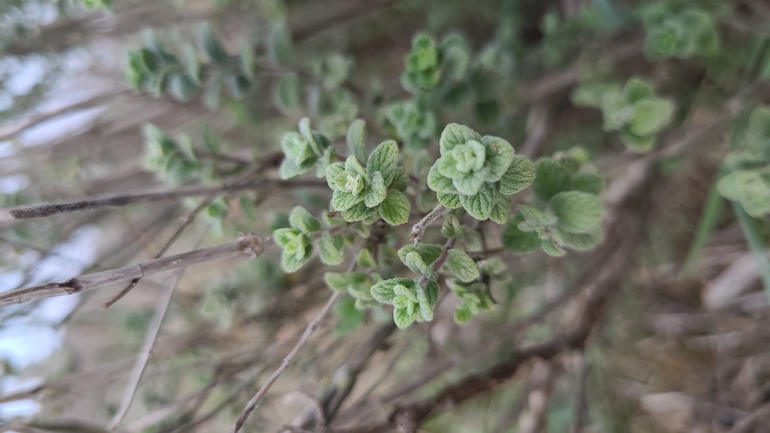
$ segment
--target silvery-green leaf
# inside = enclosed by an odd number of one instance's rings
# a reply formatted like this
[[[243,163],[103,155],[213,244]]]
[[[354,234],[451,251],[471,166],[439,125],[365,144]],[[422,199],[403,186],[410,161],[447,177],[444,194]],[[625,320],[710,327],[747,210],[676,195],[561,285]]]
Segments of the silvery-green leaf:
[[[534,193],[540,200],[547,201],[556,194],[570,189],[570,178],[567,172],[561,164],[550,158],[541,158],[535,164],[535,177],[531,186]]]
[[[206,23],[199,27],[199,36],[202,48],[213,62],[222,65],[227,65],[229,58],[229,56],[219,40],[217,39],[209,25]]]
[[[439,295],[440,291],[438,283],[434,281],[429,281],[424,290],[428,307],[432,310],[434,309],[438,302]]]
[[[299,230],[287,228],[280,228],[282,229],[277,229],[273,232],[273,236],[277,244],[282,247],[286,247],[294,238],[300,234]]]
[[[335,190],[332,197],[332,205],[334,210],[343,211],[349,209],[355,205],[364,202],[364,195],[362,194],[355,196],[351,193],[347,191]]]
[[[468,255],[461,251],[453,248],[447,252],[448,255],[446,263],[450,271],[455,277],[464,282],[470,282],[479,277],[479,271],[477,265]]]
[[[442,236],[449,238],[454,238],[459,239],[463,237],[465,229],[463,225],[460,222],[458,218],[453,215],[448,215],[445,219],[442,225],[441,232]]]
[[[330,289],[340,291],[347,291],[349,287],[364,284],[369,280],[368,274],[364,273],[357,273],[353,272],[349,273],[326,272],[324,275],[324,280],[326,284]]]
[[[414,252],[410,252],[405,255],[403,263],[412,271],[419,274],[424,276],[430,280],[437,280],[437,275],[434,269],[433,269],[427,264],[423,260],[418,253]]]
[[[468,308],[464,306],[458,306],[454,314],[454,319],[456,323],[460,324],[464,324],[470,321],[473,316],[472,312]]]
[[[326,169],[325,173],[328,185],[334,190],[344,190],[345,180],[345,173],[344,164],[339,162],[330,164]]]
[[[374,207],[380,204],[387,197],[387,191],[383,177],[379,171],[375,171],[371,177],[371,184],[368,190],[366,190],[364,202],[368,208]]]
[[[536,208],[530,206],[524,205],[519,205],[517,209],[527,222],[528,222],[535,226],[547,226],[552,225],[557,222],[557,217],[549,212],[543,212]]]
[[[478,141],[481,140],[481,136],[476,132],[466,126],[454,123],[451,123],[446,126],[440,137],[440,149],[441,155],[450,152],[456,145],[464,144],[468,141],[473,139]]]
[[[565,254],[565,251],[555,244],[553,243],[551,239],[545,239],[541,241],[541,246],[546,253],[550,256],[555,257],[559,257]]]
[[[437,169],[439,174],[445,177],[452,179],[468,176],[469,173],[462,172],[457,169],[457,162],[450,153],[439,158],[436,163]]]
[[[442,247],[438,245],[421,243],[416,246],[409,244],[405,245],[398,250],[398,256],[402,262],[405,262],[407,254],[414,252],[416,252],[426,264],[432,264],[440,255],[442,251]]]
[[[289,222],[292,228],[302,231],[304,233],[310,234],[321,230],[321,225],[319,221],[301,206],[294,206],[289,215]]]
[[[491,212],[489,218],[493,221],[499,224],[503,224],[507,221],[509,213],[512,200],[510,196],[506,196],[501,194],[498,194]]]
[[[451,179],[440,174],[438,167],[439,163],[438,161],[430,168],[427,179],[427,184],[430,189],[438,193],[457,194],[458,192]]]
[[[268,55],[272,62],[281,65],[286,65],[291,62],[293,49],[291,37],[286,27],[283,23],[275,23],[272,27],[267,40],[267,47]]]
[[[674,110],[674,106],[672,102],[668,100],[660,98],[648,98],[634,103],[634,116],[628,127],[630,132],[639,136],[648,136],[656,133],[669,124],[672,118]]]
[[[328,231],[324,231],[321,236],[318,242],[319,257],[324,264],[331,265],[336,265],[342,262],[344,258],[342,251],[335,244],[333,237]]]
[[[366,123],[361,119],[357,119],[350,124],[347,132],[346,141],[348,148],[353,155],[360,160],[365,160],[366,158],[365,148],[366,128]]]
[[[505,224],[502,234],[501,242],[505,248],[517,254],[527,254],[538,250],[541,245],[541,241],[537,233],[533,232],[524,232],[519,229],[518,224],[524,221],[524,217],[519,213]]]
[[[344,219],[349,222],[353,222],[365,220],[376,214],[378,209],[377,207],[369,208],[362,200],[356,204],[345,210],[344,209],[342,214]]]
[[[364,177],[364,178],[368,177],[366,171],[360,163],[355,156],[349,156],[345,162],[345,167],[346,171],[351,172]]]
[[[485,136],[480,140],[486,149],[486,160],[485,164],[490,167],[490,172],[486,179],[488,182],[495,182],[500,180],[506,172],[514,159],[514,149],[512,145],[502,138],[490,136]]]
[[[398,147],[395,141],[390,140],[384,142],[377,146],[373,152],[371,153],[367,162],[367,174],[371,177],[374,173],[379,171],[382,175],[385,186],[389,186],[393,180],[396,174],[396,170],[398,162]]]
[[[377,268],[377,263],[373,256],[371,251],[367,248],[362,248],[359,253],[357,259],[358,264],[363,267],[373,269]]]
[[[642,136],[637,135],[626,129],[619,130],[619,137],[622,143],[630,149],[636,152],[643,153],[648,152],[654,148],[656,141],[656,135]]]
[[[403,329],[407,328],[410,324],[414,322],[416,318],[417,310],[411,314],[405,309],[394,309],[394,322],[399,329]]]
[[[273,92],[273,100],[276,107],[282,114],[290,114],[299,108],[300,104],[300,92],[299,88],[300,84],[300,80],[298,75],[293,73],[286,73],[278,81]]]
[[[576,172],[571,178],[571,190],[580,191],[595,195],[599,195],[604,185],[604,181],[600,176],[590,173]]]
[[[500,193],[504,195],[512,195],[522,190],[531,184],[535,177],[535,166],[526,158],[519,156],[514,156],[510,165],[500,180]]]
[[[294,160],[290,159],[284,159],[281,163],[279,170],[279,177],[284,180],[294,177],[306,172],[310,168],[303,168],[297,165]]]
[[[597,225],[597,227],[584,233],[572,233],[562,230],[557,227],[552,232],[553,239],[560,244],[571,249],[579,251],[589,250],[597,245],[601,239],[601,227]]]
[[[312,244],[306,246],[304,250],[304,254],[291,254],[288,250],[284,249],[282,253],[282,267],[285,272],[290,273],[295,272],[300,269],[303,265],[309,261],[312,255]]]
[[[409,176],[406,171],[403,167],[397,167],[395,176],[392,182],[389,186],[389,189],[397,190],[403,193],[407,190],[409,183]]]
[[[432,321],[433,317],[433,308],[430,304],[430,301],[428,297],[424,288],[419,284],[415,284],[414,288],[416,296],[418,300],[420,314],[424,321]]]
[[[391,304],[396,295],[394,289],[397,284],[409,288],[415,287],[415,280],[408,278],[394,278],[392,279],[382,281],[372,286],[371,291],[372,296],[379,302],[387,304]]]
[[[459,194],[437,193],[437,198],[439,202],[444,206],[450,209],[454,209],[458,208],[462,206]]]
[[[626,83],[622,91],[623,98],[629,103],[634,103],[652,97],[654,93],[652,86],[646,81],[638,77],[631,77]]]
[[[498,257],[494,257],[486,259],[477,262],[477,265],[481,274],[486,275],[494,275],[505,271],[506,267],[505,263]]]
[[[389,190],[386,199],[380,204],[379,209],[381,217],[388,223],[391,225],[399,225],[407,222],[410,211],[410,206],[408,201],[402,193],[396,190]]]
[[[460,194],[460,201],[463,207],[470,215],[479,220],[484,220],[488,219],[492,211],[498,193],[494,184],[484,182],[478,191],[475,195],[468,195]]]
[[[477,171],[472,175],[453,179],[452,181],[459,194],[471,196],[476,195],[483,186],[487,182],[485,181],[489,172],[489,167],[483,167],[482,170]]]
[[[602,203],[596,196],[586,193],[574,191],[560,193],[554,196],[549,202],[549,206],[557,218],[557,226],[564,230],[573,233],[582,233],[590,230],[600,223],[603,210]]]

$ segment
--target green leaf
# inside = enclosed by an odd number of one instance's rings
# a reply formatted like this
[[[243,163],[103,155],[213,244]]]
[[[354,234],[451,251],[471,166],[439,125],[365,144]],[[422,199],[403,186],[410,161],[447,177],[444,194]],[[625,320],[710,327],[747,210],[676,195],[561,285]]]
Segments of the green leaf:
[[[185,102],[192,100],[198,92],[198,87],[188,75],[184,74],[174,74],[169,78],[168,85],[168,91],[171,96],[178,101]]]
[[[505,248],[517,254],[528,254],[538,250],[541,245],[541,241],[537,233],[533,232],[523,232],[518,228],[518,224],[525,221],[524,217],[520,214],[518,214],[506,223],[503,229],[501,242]]]
[[[457,194],[458,192],[451,179],[440,174],[438,169],[439,161],[438,161],[430,168],[427,179],[427,184],[430,189],[438,193],[453,194]]]
[[[494,184],[484,182],[476,195],[468,196],[460,193],[460,201],[463,207],[470,215],[479,220],[484,220],[488,219],[491,213],[498,194]]]
[[[514,156],[510,165],[500,180],[500,193],[504,195],[512,195],[522,190],[531,184],[535,177],[535,167],[527,158],[519,156]]]
[[[441,155],[443,155],[451,150],[458,145],[464,144],[470,140],[475,140],[480,141],[481,137],[478,133],[463,125],[452,123],[446,126],[440,137],[440,149]]]
[[[287,65],[291,63],[293,47],[292,44],[291,37],[286,27],[283,23],[278,23],[273,25],[269,34],[267,42],[267,47],[268,55],[272,62],[281,65]]]
[[[365,312],[357,308],[356,307],[356,300],[351,298],[345,298],[335,305],[334,310],[339,319],[335,328],[335,333],[343,335],[349,333],[354,330],[363,320]]]
[[[394,322],[399,329],[403,329],[407,328],[410,324],[414,322],[416,318],[417,311],[410,314],[407,309],[400,309],[396,308],[394,311]]]
[[[373,256],[371,251],[367,248],[362,248],[359,252],[357,259],[358,264],[363,267],[373,269],[377,269],[377,263]]]
[[[625,129],[624,129],[619,132],[619,137],[622,143],[630,149],[636,152],[643,153],[649,152],[655,146],[656,140],[656,135],[644,136],[639,136]]]
[[[654,96],[654,92],[651,84],[644,80],[638,77],[631,77],[626,83],[622,91],[622,95],[625,101],[632,104]]]
[[[549,239],[544,239],[541,243],[543,250],[550,256],[555,257],[559,257],[565,254],[564,250],[560,248]]]
[[[416,273],[420,274],[424,276],[430,280],[437,280],[437,275],[434,269],[433,269],[427,264],[423,260],[417,252],[410,252],[405,255],[403,263],[412,271]]]
[[[452,194],[442,193],[438,192],[437,197],[438,201],[444,206],[450,209],[456,209],[462,206],[459,194]]]
[[[453,248],[448,251],[447,264],[450,271],[455,277],[464,282],[470,282],[479,277],[479,271],[475,262],[465,253],[459,250]]]
[[[493,275],[501,273],[506,270],[506,266],[504,262],[498,257],[491,257],[477,262],[477,264],[479,271],[482,275]]]
[[[249,40],[243,40],[239,46],[240,64],[241,71],[248,79],[253,81],[255,78],[256,61],[255,48]]]
[[[440,255],[443,249],[442,247],[438,245],[421,243],[416,246],[408,244],[398,250],[398,256],[401,261],[405,263],[407,254],[414,252],[417,253],[426,264],[432,264]]]
[[[361,176],[364,178],[368,178],[367,172],[360,163],[355,156],[349,156],[345,162],[345,169],[347,172]]]
[[[492,210],[489,217],[491,220],[499,224],[503,224],[507,221],[510,209],[512,198],[509,196],[505,196],[499,193],[496,199]]]
[[[560,193],[554,196],[549,202],[549,206],[556,216],[558,227],[568,232],[575,233],[582,233],[590,230],[600,223],[603,210],[602,202],[595,196],[587,193],[574,191]]]
[[[541,158],[535,164],[535,177],[532,183],[532,189],[536,197],[541,200],[547,201],[555,195],[570,188],[570,178],[565,168],[558,162],[550,158]]]
[[[670,123],[674,112],[674,106],[672,102],[668,100],[660,98],[649,98],[640,101],[634,104],[634,116],[629,125],[629,131],[634,134],[640,136],[647,136],[655,134]]]
[[[324,280],[326,284],[331,290],[346,291],[352,286],[360,286],[369,282],[369,276],[365,273],[358,273],[352,272],[348,273],[326,272],[324,275]]]
[[[368,208],[365,203],[362,201],[343,211],[343,217],[346,221],[350,222],[361,221],[369,218],[377,213],[378,207]]]
[[[468,322],[472,319],[473,315],[471,311],[467,307],[463,306],[462,307],[458,305],[457,309],[455,310],[454,317],[455,322],[459,324],[464,324]]]
[[[394,289],[397,284],[409,288],[413,288],[416,283],[413,279],[407,278],[394,278],[392,279],[382,281],[372,286],[371,291],[372,296],[379,302],[387,304],[392,304],[393,300],[396,296]]]
[[[410,206],[408,201],[404,194],[396,190],[389,190],[386,199],[380,204],[379,209],[381,217],[389,224],[395,226],[408,222],[410,211]]]
[[[452,215],[448,215],[445,219],[442,225],[441,232],[442,236],[449,238],[454,238],[459,239],[463,237],[465,228],[464,227],[456,216]]]
[[[430,300],[429,300],[425,290],[420,284],[415,284],[414,288],[416,296],[418,301],[420,314],[424,321],[433,321],[433,306],[430,305]]]
[[[384,201],[387,195],[386,185],[382,175],[379,171],[375,171],[371,177],[371,184],[369,188],[366,192],[364,202],[368,208],[375,207]]]
[[[274,229],[273,236],[277,244],[281,246],[281,247],[285,247],[292,241],[301,233],[299,230],[287,228]]]
[[[338,210],[343,211],[349,209],[358,204],[364,201],[364,194],[354,195],[347,191],[341,191],[337,190],[333,192],[332,201],[332,206],[334,210]]]
[[[303,265],[309,261],[312,255],[312,243],[304,247],[303,251],[296,253],[291,253],[285,248],[282,253],[282,267],[285,272],[292,273],[300,269]]]
[[[438,302],[439,295],[440,291],[438,283],[434,281],[430,281],[425,288],[424,291],[427,302],[428,307],[433,311]]]
[[[486,163],[490,168],[490,173],[485,179],[490,182],[496,182],[500,180],[507,171],[514,158],[514,148],[505,140],[499,137],[485,136],[480,140],[486,149]]]
[[[595,195],[599,195],[604,185],[604,179],[595,174],[590,173],[576,172],[571,178],[571,190],[580,191]]]
[[[333,236],[328,231],[324,231],[321,236],[318,242],[319,256],[323,263],[329,265],[336,265],[342,262],[344,258],[344,256],[341,250],[338,246],[341,242],[335,243]]]
[[[321,226],[320,222],[301,206],[294,206],[289,215],[289,222],[292,228],[302,231],[303,233],[310,234],[321,230]]]
[[[346,141],[350,153],[360,160],[365,160],[366,158],[365,148],[366,128],[366,122],[360,119],[357,119],[350,124],[347,132]]]
[[[290,114],[299,108],[300,102],[300,92],[299,88],[300,84],[300,79],[298,75],[294,73],[287,73],[280,78],[274,90],[274,95],[273,100],[276,107],[282,114]]]
[[[299,175],[306,172],[310,168],[302,168],[298,166],[294,160],[288,159],[284,159],[281,163],[279,170],[279,177],[285,180]]]
[[[556,228],[552,231],[553,239],[557,241],[560,244],[573,250],[582,251],[591,249],[597,245],[600,242],[602,233],[600,225],[584,233],[572,233]]]
[[[199,30],[199,36],[203,50],[204,50],[209,58],[214,62],[220,65],[226,65],[228,62],[229,56],[219,40],[215,36],[209,24],[202,24]]]
[[[398,162],[398,147],[395,141],[390,140],[382,143],[371,153],[367,162],[367,173],[370,178],[376,172],[381,172],[385,186],[389,186],[392,182],[396,174],[396,170]]]

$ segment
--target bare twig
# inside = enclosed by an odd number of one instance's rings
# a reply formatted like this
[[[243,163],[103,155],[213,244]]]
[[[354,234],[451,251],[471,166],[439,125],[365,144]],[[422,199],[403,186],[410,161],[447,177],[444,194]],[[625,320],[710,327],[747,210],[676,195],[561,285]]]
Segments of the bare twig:
[[[577,388],[575,394],[575,400],[573,408],[573,420],[568,433],[580,433],[585,422],[587,407],[586,387],[588,375],[590,370],[588,363],[586,362],[583,352],[578,352],[575,357],[576,381]]]
[[[237,433],[241,428],[252,412],[259,404],[267,392],[286,369],[294,360],[300,351],[307,343],[312,335],[317,329],[325,316],[337,300],[342,296],[343,292],[335,291],[326,303],[308,325],[300,339],[284,359],[281,364],[273,373],[248,403],[241,413],[231,431],[231,433]]]
[[[161,292],[154,315],[150,324],[140,351],[130,377],[119,407],[117,411],[109,423],[106,429],[109,432],[113,432],[123,419],[128,411],[130,407],[142,376],[149,360],[164,317],[169,305],[175,288],[183,271],[183,268],[174,275]]]
[[[523,433],[536,433],[544,427],[545,416],[555,374],[555,366],[550,362],[542,361],[544,362],[537,363],[533,369],[532,375],[538,377],[533,377],[534,386],[530,391],[527,400],[527,410],[521,414],[518,424],[518,432]]]
[[[414,225],[410,234],[407,240],[413,240],[416,247],[419,243],[421,238],[424,232],[430,224],[439,218],[444,212],[447,208],[441,204],[438,204],[435,208]]]
[[[195,250],[124,267],[79,276],[64,281],[39,285],[8,291],[0,294],[0,307],[8,305],[29,302],[47,298],[74,294],[96,289],[108,284],[129,279],[138,278],[174,269],[182,268],[217,259],[243,256],[258,257],[267,249],[273,247],[274,243],[271,237],[257,237],[248,235],[237,241],[216,246]]]

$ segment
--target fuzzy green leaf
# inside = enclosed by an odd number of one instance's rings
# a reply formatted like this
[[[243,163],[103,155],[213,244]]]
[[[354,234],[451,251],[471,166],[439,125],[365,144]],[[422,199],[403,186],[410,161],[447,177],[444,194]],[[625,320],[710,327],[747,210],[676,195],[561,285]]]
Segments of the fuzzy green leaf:
[[[501,194],[498,194],[491,212],[489,218],[493,221],[499,224],[503,224],[507,221],[510,209],[512,198]]]
[[[550,158],[541,158],[535,164],[535,177],[532,183],[532,189],[534,193],[540,200],[547,201],[555,195],[570,188],[570,178],[565,168],[558,162]]]
[[[442,193],[438,192],[437,197],[438,201],[444,206],[450,209],[456,209],[462,206],[459,194],[454,194]]]
[[[340,291],[347,291],[352,286],[358,286],[366,284],[369,280],[368,274],[364,273],[358,273],[352,272],[348,273],[326,272],[324,275],[324,280],[326,284],[330,289]]]
[[[304,233],[310,234],[321,230],[321,226],[320,222],[301,206],[295,206],[291,211],[289,217],[289,222],[292,228],[302,231]]]
[[[463,207],[470,215],[479,220],[484,220],[488,219],[491,213],[498,194],[495,185],[490,183],[484,182],[476,195],[468,196],[460,193],[460,201]]]
[[[379,302],[387,304],[392,304],[393,300],[396,296],[394,289],[398,284],[407,288],[413,288],[416,283],[413,279],[407,278],[394,278],[392,279],[382,281],[372,286],[371,291],[372,296]]]
[[[541,245],[541,241],[537,233],[533,232],[525,232],[519,229],[518,224],[525,221],[524,217],[520,214],[518,214],[506,223],[503,230],[501,242],[505,248],[517,254],[528,254],[538,250]]]
[[[454,185],[452,179],[444,176],[439,172],[439,160],[430,169],[428,175],[427,184],[430,189],[438,193],[455,194],[459,193]]]
[[[440,137],[440,149],[441,155],[443,155],[451,150],[458,145],[464,144],[470,140],[481,140],[481,136],[476,132],[466,126],[454,123],[451,123],[446,126]]]
[[[512,195],[522,190],[531,184],[535,177],[535,166],[526,158],[519,156],[514,156],[510,165],[505,173],[500,180],[500,193],[504,195]]]
[[[595,196],[590,194],[576,191],[558,193],[549,202],[549,207],[553,211],[557,218],[557,225],[562,229],[568,232],[575,233],[581,233],[586,232],[598,225],[601,219],[603,208],[601,201]]]
[[[395,308],[394,311],[394,322],[399,329],[404,329],[408,327],[412,323],[416,320],[417,311],[415,311],[410,314],[407,309],[403,309]]]
[[[350,153],[360,160],[366,159],[365,147],[366,129],[366,122],[360,119],[357,119],[350,124],[347,132],[346,141]]]
[[[480,140],[486,149],[486,163],[490,168],[490,172],[486,179],[488,182],[496,182],[500,180],[507,171],[511,164],[514,158],[514,149],[512,145],[502,138],[490,136],[485,136]]]
[[[422,316],[422,320],[427,321],[433,321],[433,308],[424,288],[419,284],[415,284],[414,288],[416,296],[418,301],[420,314]]]
[[[580,191],[595,195],[599,195],[604,185],[604,179],[595,174],[590,173],[576,172],[571,178],[571,189],[573,190]]]
[[[324,264],[331,265],[336,265],[342,262],[344,258],[341,248],[338,248],[339,242],[335,243],[333,236],[328,231],[324,231],[318,242],[319,257]]]
[[[277,244],[281,246],[281,247],[285,247],[301,233],[299,230],[287,228],[281,228],[273,231],[273,236]]]
[[[376,207],[369,208],[363,201],[358,203],[343,211],[343,217],[346,221],[351,222],[360,221],[365,220],[369,218],[373,215],[377,213],[378,208]]]
[[[298,75],[293,73],[287,73],[282,76],[277,83],[274,89],[273,100],[277,109],[284,114],[289,114],[298,109],[300,102],[300,92],[299,88],[300,84],[300,80]]]
[[[341,191],[337,190],[333,192],[332,199],[332,205],[335,210],[347,210],[360,203],[364,201],[365,196],[362,194],[354,195],[350,192],[346,191]]]
[[[463,237],[465,228],[460,222],[458,218],[453,215],[448,215],[445,219],[442,225],[441,232],[442,236],[449,238],[454,238],[459,239]]]
[[[455,277],[464,282],[470,282],[479,277],[479,271],[477,265],[467,254],[459,250],[453,248],[448,251],[447,264],[450,271]]]
[[[359,252],[357,259],[358,264],[363,267],[373,269],[377,268],[377,263],[373,256],[371,251],[367,248],[362,248]]]
[[[419,274],[424,276],[430,280],[437,280],[437,275],[434,269],[433,269],[427,264],[423,260],[417,252],[410,252],[405,255],[403,262],[406,266],[412,271]]]
[[[379,171],[375,171],[371,177],[371,184],[365,195],[364,203],[368,207],[372,208],[380,204],[387,197],[387,189],[382,175]]]
[[[395,141],[390,140],[382,143],[371,153],[367,162],[367,173],[370,178],[376,172],[381,172],[386,187],[390,185],[396,174],[396,170],[398,163],[398,147]]]
[[[410,206],[408,201],[404,194],[396,190],[389,190],[387,196],[384,201],[380,204],[379,209],[381,217],[389,224],[394,226],[406,223],[409,217],[410,210]]]
[[[597,245],[600,241],[602,232],[600,226],[597,227],[584,233],[571,233],[555,227],[552,233],[554,241],[555,239],[561,245],[577,251],[583,251],[591,249]]]
[[[672,102],[668,100],[660,98],[649,98],[640,101],[634,104],[634,116],[629,126],[629,131],[634,134],[640,136],[647,136],[655,134],[671,122],[674,110],[674,106]]]
[[[442,251],[442,247],[438,245],[421,243],[416,246],[408,244],[399,249],[397,253],[399,258],[403,262],[405,262],[407,254],[414,252],[416,252],[426,264],[432,264],[440,255]]]
[[[287,249],[282,250],[282,267],[285,272],[290,273],[296,272],[298,270],[311,259],[313,249],[312,244],[308,244],[303,249],[303,250],[296,253],[292,253]]]
[[[543,250],[550,256],[555,257],[559,257],[565,255],[565,251],[552,242],[554,241],[548,239],[544,239],[541,243]]]

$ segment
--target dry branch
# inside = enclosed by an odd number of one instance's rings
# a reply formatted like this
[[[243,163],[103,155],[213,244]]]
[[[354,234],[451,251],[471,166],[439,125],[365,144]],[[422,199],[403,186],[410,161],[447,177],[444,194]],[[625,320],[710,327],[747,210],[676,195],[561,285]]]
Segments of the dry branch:
[[[266,250],[274,245],[272,237],[257,237],[248,235],[237,241],[229,243],[191,251],[123,267],[79,276],[64,281],[45,284],[23,288],[0,293],[0,307],[15,304],[24,303],[59,296],[70,295],[96,289],[111,283],[143,277],[174,269],[182,268],[217,259],[243,256],[258,257]]]

